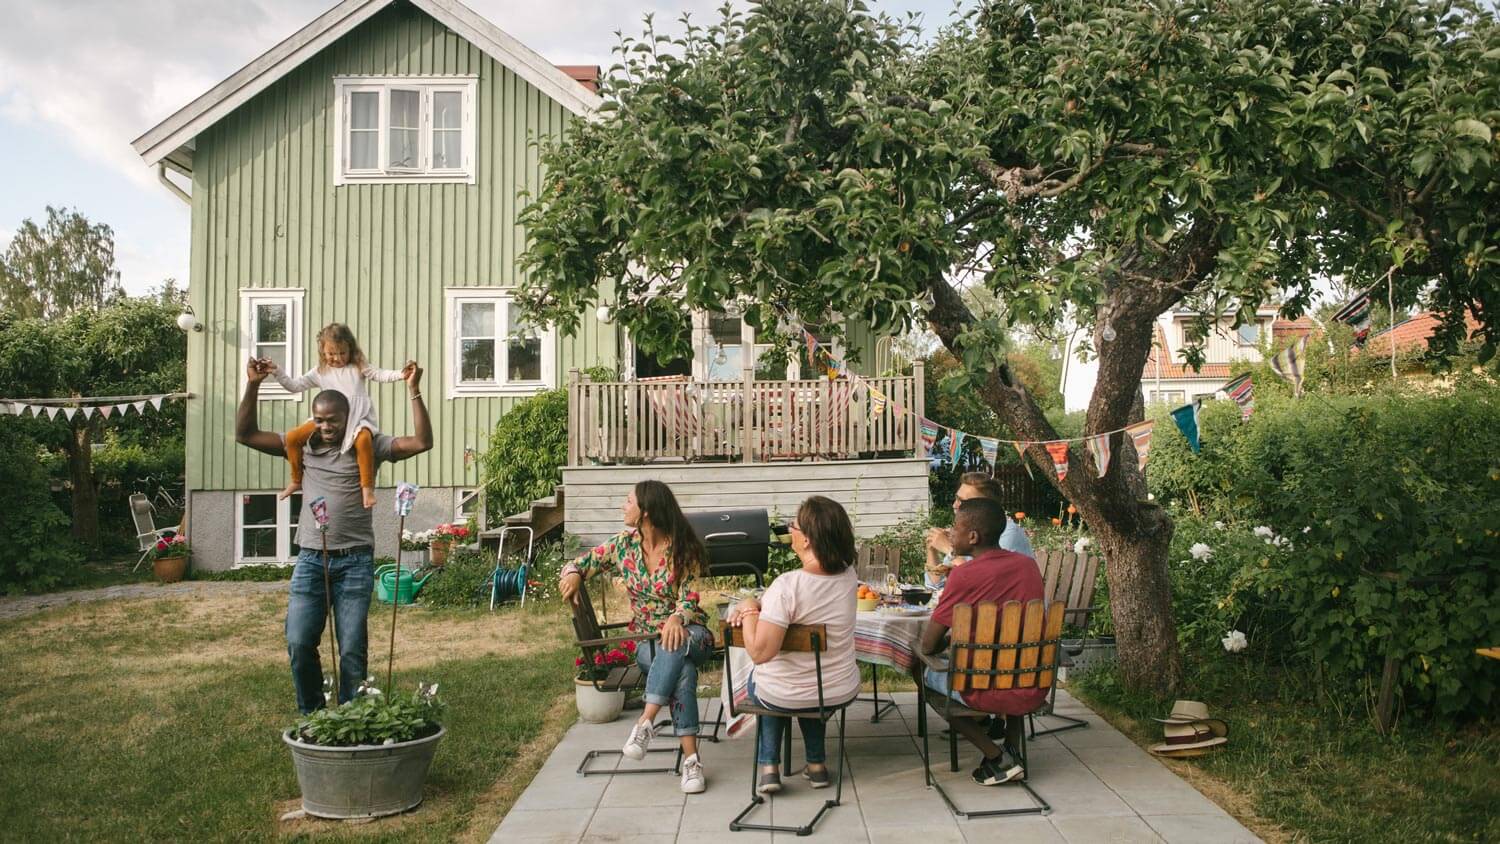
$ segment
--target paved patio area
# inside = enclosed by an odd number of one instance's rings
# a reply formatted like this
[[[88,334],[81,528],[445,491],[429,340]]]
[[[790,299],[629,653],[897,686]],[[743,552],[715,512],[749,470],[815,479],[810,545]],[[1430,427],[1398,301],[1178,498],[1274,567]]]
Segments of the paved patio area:
[[[1058,711],[1086,719],[1091,726],[1033,740],[1030,746],[1030,783],[1053,807],[1048,815],[961,820],[952,815],[937,792],[924,787],[914,693],[896,694],[900,712],[889,710],[878,725],[870,723],[871,704],[858,702],[850,709],[847,723],[848,753],[842,804],[826,813],[810,839],[823,842],[898,842],[917,844],[976,841],[1061,842],[1256,842],[1250,831],[1077,701],[1059,692]],[[772,841],[771,832],[729,832],[728,823],[748,802],[754,736],[702,746],[709,787],[702,795],[683,796],[674,773],[581,776],[575,772],[587,749],[619,748],[628,730],[629,713],[610,725],[575,724],[493,835],[491,842],[729,842],[733,844]],[[979,754],[960,739],[960,773],[948,772],[946,743],[933,734],[934,769],[955,801],[965,810],[1028,806],[1026,795],[1017,787],[980,787],[967,780]],[[764,823],[804,823],[834,790],[812,791],[798,775],[787,779],[783,792],[746,820]],[[794,770],[801,770],[800,735],[793,743]],[[649,757],[645,763],[622,761],[620,767],[663,765]],[[929,709],[929,725],[939,731],[944,723]],[[798,840],[794,835],[776,833],[775,841]],[[656,746],[669,746],[670,738],[659,738]],[[829,750],[837,743],[831,730]]]

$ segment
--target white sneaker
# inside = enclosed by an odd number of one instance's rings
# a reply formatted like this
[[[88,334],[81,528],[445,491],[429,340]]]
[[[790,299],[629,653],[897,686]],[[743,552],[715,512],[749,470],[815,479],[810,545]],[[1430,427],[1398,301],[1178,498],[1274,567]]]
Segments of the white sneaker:
[[[647,749],[655,737],[655,730],[649,722],[637,721],[622,749],[623,756],[638,761],[645,758]]]
[[[704,792],[706,788],[704,770],[697,753],[684,758],[682,764],[681,787],[682,792],[686,794],[696,794]]]

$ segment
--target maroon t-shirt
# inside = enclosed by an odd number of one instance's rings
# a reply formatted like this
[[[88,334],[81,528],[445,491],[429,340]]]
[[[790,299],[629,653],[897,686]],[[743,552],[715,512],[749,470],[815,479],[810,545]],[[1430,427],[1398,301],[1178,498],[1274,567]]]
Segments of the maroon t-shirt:
[[[962,603],[972,605],[985,601],[994,601],[1000,604],[1011,600],[1024,602],[1043,598],[1044,585],[1037,561],[1024,555],[996,548],[984,551],[951,571],[938,604],[931,617],[933,622],[952,628],[953,606]],[[962,697],[969,708],[997,714],[1020,715],[1030,713],[1042,705],[1048,694],[1047,688],[997,689],[962,692]]]

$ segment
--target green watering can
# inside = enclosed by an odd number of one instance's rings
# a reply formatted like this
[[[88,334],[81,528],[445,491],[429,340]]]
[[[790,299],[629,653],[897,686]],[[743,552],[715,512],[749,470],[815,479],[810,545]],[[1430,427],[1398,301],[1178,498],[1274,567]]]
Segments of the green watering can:
[[[395,595],[400,604],[411,604],[427,580],[431,578],[434,572],[430,571],[420,579],[416,578],[413,572],[398,564],[387,564],[376,569],[375,574],[377,599],[384,603],[390,603]]]

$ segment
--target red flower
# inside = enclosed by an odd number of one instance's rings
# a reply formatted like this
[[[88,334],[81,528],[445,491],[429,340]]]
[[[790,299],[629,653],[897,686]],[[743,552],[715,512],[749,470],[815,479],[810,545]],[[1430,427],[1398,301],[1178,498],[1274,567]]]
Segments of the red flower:
[[[584,663],[584,659],[580,656],[575,658],[575,667],[581,667]]]
[[[636,642],[633,640],[628,640],[623,643],[624,650],[632,654],[636,652],[637,646]]]
[[[169,547],[168,543],[160,538],[156,544],[156,549],[159,551],[166,551]]]
[[[604,665],[604,654],[594,654],[594,665]]]

